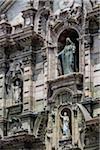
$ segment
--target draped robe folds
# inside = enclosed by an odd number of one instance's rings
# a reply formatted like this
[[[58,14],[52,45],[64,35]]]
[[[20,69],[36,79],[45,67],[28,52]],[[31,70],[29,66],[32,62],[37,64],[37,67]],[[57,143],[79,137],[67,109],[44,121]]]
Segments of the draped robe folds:
[[[58,58],[60,58],[62,69],[63,74],[68,74],[74,71],[74,60],[75,46],[73,43],[68,44],[70,45],[65,45],[64,49],[58,54]]]
[[[70,135],[69,122],[69,118],[70,117],[66,116],[61,117],[63,118],[63,135],[67,137],[71,136]]]

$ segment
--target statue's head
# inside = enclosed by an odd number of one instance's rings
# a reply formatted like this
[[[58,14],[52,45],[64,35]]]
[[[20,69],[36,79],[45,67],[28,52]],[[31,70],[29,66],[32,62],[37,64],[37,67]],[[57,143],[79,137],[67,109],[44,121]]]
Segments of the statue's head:
[[[66,44],[69,45],[72,43],[72,42],[68,36],[66,39]]]
[[[64,112],[64,116],[67,116],[67,112]]]
[[[19,84],[18,80],[16,80],[16,86],[20,85]]]

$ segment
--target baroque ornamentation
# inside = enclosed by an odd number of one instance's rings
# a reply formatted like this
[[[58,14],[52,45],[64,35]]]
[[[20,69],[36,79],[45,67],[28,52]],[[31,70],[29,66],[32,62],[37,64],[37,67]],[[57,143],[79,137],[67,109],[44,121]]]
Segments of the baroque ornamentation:
[[[62,108],[59,114],[60,116],[60,121],[61,119],[60,123],[60,127],[62,132],[62,140],[69,139],[71,138],[71,132],[70,127],[71,119],[71,115],[70,111],[67,107],[63,107],[65,108]]]
[[[22,100],[23,83],[22,79],[21,79],[23,75],[23,67],[21,62],[18,62],[16,63],[12,61],[10,64],[10,66],[6,74],[6,89],[7,95],[8,95],[10,99],[14,99],[15,102],[21,102]]]
[[[82,17],[83,13],[83,8],[82,4],[76,4],[74,0],[68,1],[70,0],[64,0],[59,2],[60,8],[55,14],[56,15],[58,20],[65,21],[63,22],[67,21],[71,23],[73,23],[73,22],[77,24],[81,23],[79,24],[81,24]]]
[[[10,130],[9,134],[12,135],[18,133],[18,132],[23,130],[22,125],[22,123],[20,119],[15,117],[11,117],[13,118],[10,120],[9,126],[10,124],[10,129],[8,130]]]
[[[63,135],[65,138],[69,138],[70,134],[69,123],[69,115],[68,117],[67,112],[64,112],[63,116],[62,114],[61,117],[63,120],[63,125],[62,129],[63,131]]]

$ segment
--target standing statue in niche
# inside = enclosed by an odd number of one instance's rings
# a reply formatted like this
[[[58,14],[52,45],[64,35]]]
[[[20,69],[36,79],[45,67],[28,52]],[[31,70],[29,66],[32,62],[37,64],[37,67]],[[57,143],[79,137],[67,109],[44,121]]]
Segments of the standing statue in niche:
[[[62,123],[63,121],[62,131],[63,129],[63,136],[67,138],[71,137],[70,136],[69,122],[69,115],[68,117],[67,112],[64,112],[64,115],[61,115],[62,120],[63,119]]]
[[[61,63],[62,69],[62,73],[64,74],[68,74],[74,72],[74,58],[75,48],[76,50],[75,44],[69,39],[71,38],[66,38],[66,44],[64,48],[58,55],[58,60],[59,58]]]
[[[22,97],[23,89],[23,81],[19,78],[22,78],[23,74],[23,65],[21,61],[16,62],[12,60],[11,60],[7,69],[6,76],[6,84],[5,82],[6,88],[7,98],[13,101],[15,102],[13,103],[17,103],[22,101],[23,95]]]
[[[6,84],[5,82],[6,86],[6,91],[8,95],[10,94],[11,95],[12,82],[13,78],[15,78],[19,76],[20,74],[22,77],[23,73],[23,67],[22,62],[18,61],[20,62],[17,62],[17,63],[12,60],[11,60],[8,69],[7,67],[6,78]]]
[[[13,97],[15,101],[15,103],[20,102],[21,102],[21,96],[22,92],[21,81],[20,80],[16,80],[14,83],[13,88]]]

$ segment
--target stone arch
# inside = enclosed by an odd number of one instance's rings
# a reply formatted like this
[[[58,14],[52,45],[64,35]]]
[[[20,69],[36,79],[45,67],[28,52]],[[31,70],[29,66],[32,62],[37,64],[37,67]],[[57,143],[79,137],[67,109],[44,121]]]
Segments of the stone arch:
[[[70,110],[72,114],[73,110],[72,112],[72,104],[70,103],[65,104],[63,106],[63,104],[58,107],[59,112],[60,111],[64,108],[66,108]]]
[[[58,35],[57,38],[57,40],[63,31],[64,33],[64,29],[65,30],[68,29],[66,30],[70,29],[75,30],[78,34],[80,37],[80,30],[78,26],[76,27],[72,26],[68,27],[65,26],[61,28],[61,29],[57,35]]]
[[[55,91],[50,99],[53,101],[51,102],[54,102],[57,107],[58,105],[58,107],[63,104],[70,103],[72,102],[73,97],[74,93],[71,89],[64,87],[62,88],[60,88],[56,90]],[[66,96],[66,99],[64,99],[64,96]],[[62,101],[61,98],[61,97],[63,97]],[[60,99],[57,98],[58,96],[59,98]],[[67,96],[68,96],[68,97],[67,98]]]
[[[70,135],[72,135],[72,116],[73,112],[72,109],[72,105],[70,104],[65,104],[67,105],[62,105],[58,108],[58,112],[60,124],[58,125],[62,124],[60,127],[59,125],[60,128],[64,125],[63,124],[62,125],[63,121],[61,115],[63,116],[64,114],[64,112],[66,112],[68,117],[69,117],[69,125]],[[69,140],[71,137],[72,136],[69,136]],[[60,130],[60,131],[61,131],[62,130]]]
[[[35,17],[34,30],[37,32],[35,33],[40,33],[39,29],[40,31],[40,18],[43,13],[49,13],[50,11],[50,10],[45,8],[44,6],[43,8],[39,9]]]
[[[80,39],[82,31],[82,30],[80,26],[76,24],[72,25],[70,24],[69,26],[67,23],[65,24],[61,22],[62,23],[57,23],[54,28],[53,30],[55,37],[55,42],[57,46],[58,39],[60,35],[63,31],[67,29],[68,31],[68,29],[72,29],[76,31],[78,34]]]
[[[58,53],[63,50],[66,44],[66,38],[70,38],[71,42],[75,45],[75,52],[73,54],[73,64],[72,68],[73,72],[79,72],[79,34],[76,29],[72,28],[64,28],[62,31],[61,33],[61,31],[59,32],[57,40],[58,40],[57,43],[58,47],[57,45],[57,49]],[[58,59],[58,73],[59,75],[64,74],[63,66],[62,63],[63,63],[62,61],[61,54],[59,59],[58,57],[59,61]]]
[[[76,28],[64,28],[61,32],[59,32],[58,38],[57,38],[57,43],[59,42],[59,39],[60,39],[61,35],[66,31],[68,31],[66,32],[66,35],[64,35],[65,36],[65,38],[71,36],[73,34],[73,37],[75,33],[77,36],[76,38],[79,38],[79,33],[78,30],[76,30]],[[59,45],[57,44],[57,45]],[[70,34],[71,34],[71,35]],[[70,37],[71,38],[71,37]],[[73,41],[74,42],[74,41]],[[58,48],[59,48],[59,47]]]

